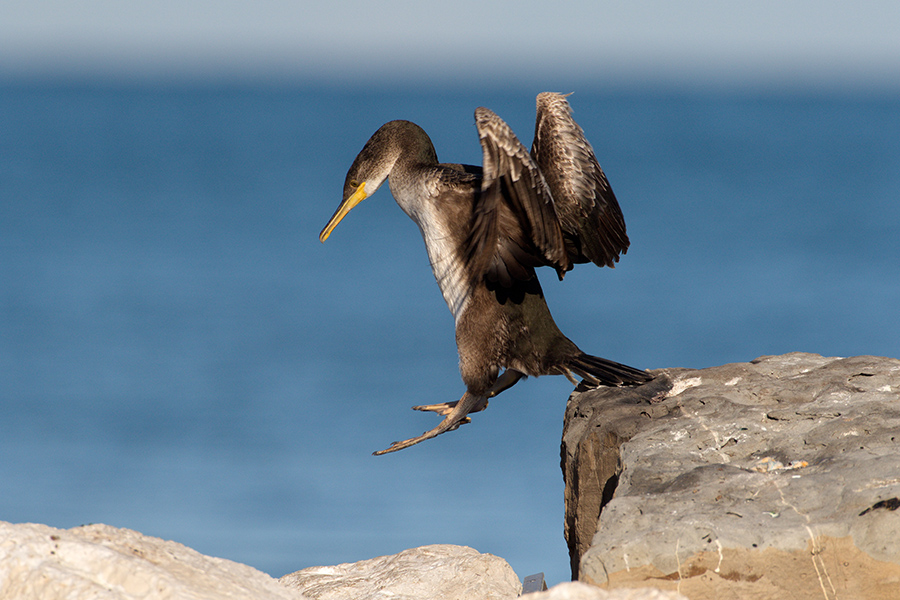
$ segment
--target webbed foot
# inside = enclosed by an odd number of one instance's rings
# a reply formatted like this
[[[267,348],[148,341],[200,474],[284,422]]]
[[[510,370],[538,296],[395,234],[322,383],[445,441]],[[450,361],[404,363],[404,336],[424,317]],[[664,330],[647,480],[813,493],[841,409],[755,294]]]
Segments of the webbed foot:
[[[445,416],[444,420],[436,427],[416,437],[392,443],[389,448],[372,453],[376,455],[382,455],[404,449],[426,440],[431,439],[445,432],[455,430],[461,425],[472,421],[466,416],[470,413],[482,410],[487,406],[487,398],[476,396],[466,392],[459,401],[414,407],[415,410],[431,411]]]
[[[440,415],[445,416],[449,415],[458,404],[461,401],[454,401],[452,402],[448,402],[436,404],[413,406],[412,410],[434,412]],[[479,397],[480,402],[475,404],[468,412],[469,413],[478,412],[484,410],[488,405],[488,398]],[[468,417],[461,422],[469,422],[472,421]]]

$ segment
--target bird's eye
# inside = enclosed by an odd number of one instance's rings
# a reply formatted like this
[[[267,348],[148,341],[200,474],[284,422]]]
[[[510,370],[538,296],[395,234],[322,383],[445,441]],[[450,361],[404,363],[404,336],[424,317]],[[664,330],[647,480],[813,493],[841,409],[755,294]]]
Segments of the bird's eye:
[[[360,184],[359,183],[356,179],[351,179],[349,183],[351,187],[356,188],[358,188]]]

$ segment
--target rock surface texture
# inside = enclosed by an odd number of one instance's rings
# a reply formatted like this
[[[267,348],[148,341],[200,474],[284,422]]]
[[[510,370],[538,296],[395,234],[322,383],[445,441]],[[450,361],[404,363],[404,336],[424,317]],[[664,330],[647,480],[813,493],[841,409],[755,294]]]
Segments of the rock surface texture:
[[[692,600],[711,598],[872,599],[900,598],[900,412],[900,360],[875,357],[827,358],[814,354],[795,353],[700,370],[664,369],[653,382],[634,388],[609,388],[573,393],[567,406],[561,458],[566,486],[566,532],[574,574],[581,581],[611,588],[648,586],[677,590]]]
[[[416,600],[432,598],[446,600],[468,600],[474,598],[486,600],[503,600],[516,598],[522,589],[519,579],[506,560],[489,554],[482,554],[468,547],[449,545],[432,545],[406,550],[397,554],[333,566],[307,568],[284,576],[280,580],[284,585],[302,592],[306,597],[316,600],[372,600],[388,598],[395,600]]]
[[[261,600],[314,600],[323,599],[360,600],[390,598],[394,600],[451,600],[460,599],[503,600],[516,598],[522,589],[519,579],[506,560],[462,546],[436,545],[406,550],[398,554],[330,567],[313,567],[276,579],[249,566],[203,555],[181,544],[106,525],[92,525],[63,530],[39,524],[15,524],[0,522],[0,600],[158,600],[178,598],[197,600],[246,599]],[[647,600],[659,600],[654,596],[646,596]]]
[[[78,600],[83,599],[104,600],[188,598],[194,600],[220,600],[224,598],[264,600],[303,600],[302,593],[287,588],[271,577],[251,567],[223,559],[206,556],[178,543],[144,535],[135,531],[103,525],[92,525],[63,530],[36,524],[13,524],[0,522],[0,599]]]

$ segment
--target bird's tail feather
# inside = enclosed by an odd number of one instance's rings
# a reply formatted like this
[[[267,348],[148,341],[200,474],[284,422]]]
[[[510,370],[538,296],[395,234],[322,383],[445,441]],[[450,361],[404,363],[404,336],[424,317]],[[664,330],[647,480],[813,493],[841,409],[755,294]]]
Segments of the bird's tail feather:
[[[606,359],[593,356],[584,353],[580,353],[568,362],[566,366],[571,372],[583,378],[585,383],[591,387],[596,387],[600,385],[610,386],[635,385],[643,383],[652,379],[652,375],[644,371]]]

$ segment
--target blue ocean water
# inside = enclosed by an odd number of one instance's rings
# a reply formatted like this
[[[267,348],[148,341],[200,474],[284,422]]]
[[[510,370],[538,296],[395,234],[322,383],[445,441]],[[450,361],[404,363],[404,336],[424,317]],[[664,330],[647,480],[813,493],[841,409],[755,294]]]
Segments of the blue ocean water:
[[[386,188],[354,210],[323,246],[316,236],[339,202],[345,171],[371,133],[390,118],[412,119],[428,130],[443,161],[481,163],[471,111],[484,104],[506,119],[527,145],[532,138],[535,86],[492,89],[366,89],[278,84],[188,85],[0,81],[0,519],[67,527],[98,521],[181,542],[202,552],[243,562],[276,576],[309,566],[354,561],[433,543],[464,544],[508,559],[520,577],[543,570],[551,583],[568,579],[559,448],[565,400],[572,387],[564,378],[528,379],[496,399],[469,426],[395,455],[372,457],[369,453],[434,426],[437,418],[408,410],[413,404],[454,400],[462,394],[450,315],[434,283],[416,226],[396,207]],[[579,266],[561,285],[550,272],[542,277],[557,324],[585,351],[643,368],[702,367],[792,351],[899,356],[900,95],[887,93],[676,90],[628,87],[611,90],[579,89],[570,100],[622,204],[633,246],[615,270]]]

